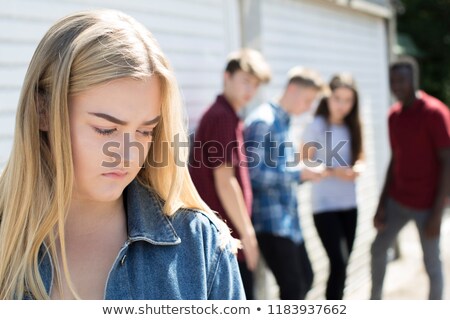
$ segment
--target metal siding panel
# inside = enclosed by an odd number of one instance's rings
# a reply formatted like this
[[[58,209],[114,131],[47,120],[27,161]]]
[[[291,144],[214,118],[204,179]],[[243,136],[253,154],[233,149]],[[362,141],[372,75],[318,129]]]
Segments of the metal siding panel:
[[[16,89],[21,87],[27,68],[24,64],[19,66],[0,66],[0,89]]]
[[[0,87],[0,112],[2,112],[9,111],[14,112],[16,108],[20,93],[20,92],[19,88],[13,89],[1,89]]]
[[[15,123],[15,113],[11,112],[1,112],[0,115],[0,137],[7,139],[11,139],[13,138]]]
[[[25,65],[30,61],[32,56],[35,49],[35,45],[24,43],[0,42],[0,67],[6,66],[10,66]]]
[[[2,137],[0,137],[0,151],[1,149],[0,156],[0,164],[4,164],[7,162],[9,155],[10,152],[12,148],[12,139],[6,139]],[[4,166],[0,166],[0,172],[3,167]]]

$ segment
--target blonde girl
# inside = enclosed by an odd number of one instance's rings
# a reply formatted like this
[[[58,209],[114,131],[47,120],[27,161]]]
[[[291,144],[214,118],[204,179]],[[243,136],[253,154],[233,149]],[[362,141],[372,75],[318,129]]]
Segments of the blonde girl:
[[[0,178],[0,299],[239,299],[244,296],[229,232],[200,198],[190,179],[186,164],[187,151],[176,145],[173,141],[186,141],[181,105],[176,81],[167,60],[150,32],[129,16],[116,11],[102,10],[71,14],[53,25],[39,44],[28,68],[18,106],[14,142],[11,155]]]

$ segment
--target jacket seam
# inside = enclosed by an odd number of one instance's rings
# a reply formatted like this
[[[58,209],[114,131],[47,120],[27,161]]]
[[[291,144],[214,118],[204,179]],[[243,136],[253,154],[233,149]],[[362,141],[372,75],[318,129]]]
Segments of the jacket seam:
[[[207,297],[209,299],[211,294],[212,288],[215,286],[213,285],[218,272],[219,268],[221,264],[222,259],[224,252],[226,249],[223,250],[218,247],[217,246],[217,251],[218,249],[219,253],[218,259],[215,260],[217,261],[211,281],[208,283],[210,283],[210,287],[208,288]]]

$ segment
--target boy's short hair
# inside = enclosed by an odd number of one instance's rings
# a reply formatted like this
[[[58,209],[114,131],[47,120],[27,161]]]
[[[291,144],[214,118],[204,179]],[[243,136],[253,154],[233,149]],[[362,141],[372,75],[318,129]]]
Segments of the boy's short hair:
[[[288,71],[288,81],[287,85],[293,84],[298,85],[304,87],[314,88],[320,91],[324,90],[325,85],[319,73],[314,70],[300,66],[295,66]]]
[[[409,56],[400,56],[392,63],[390,65],[389,70],[391,74],[394,70],[397,70],[403,68],[409,69],[413,78],[414,84],[416,91],[419,87],[419,66],[417,62],[413,57]]]
[[[252,49],[245,48],[231,53],[228,55],[225,71],[232,75],[237,71],[241,70],[250,74],[254,76],[262,83],[266,83],[270,81],[271,77],[271,72],[270,68],[268,64],[260,52]]]

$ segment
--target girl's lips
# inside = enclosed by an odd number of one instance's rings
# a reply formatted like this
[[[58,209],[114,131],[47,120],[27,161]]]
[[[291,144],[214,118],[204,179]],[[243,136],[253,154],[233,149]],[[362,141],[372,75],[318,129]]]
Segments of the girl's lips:
[[[115,179],[121,179],[125,177],[128,173],[127,172],[119,171],[114,171],[110,172],[102,174],[103,176]]]

